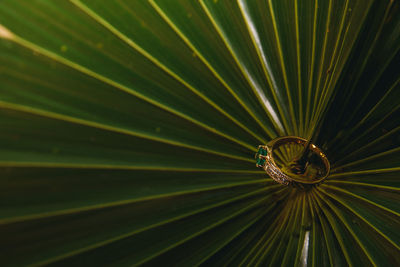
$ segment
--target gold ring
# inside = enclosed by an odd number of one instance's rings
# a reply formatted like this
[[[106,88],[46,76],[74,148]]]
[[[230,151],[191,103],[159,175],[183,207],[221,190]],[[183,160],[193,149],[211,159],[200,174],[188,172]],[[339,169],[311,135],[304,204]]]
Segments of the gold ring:
[[[285,137],[280,137],[272,140],[265,145],[258,146],[258,151],[255,156],[256,160],[256,166],[264,169],[271,178],[277,182],[284,185],[295,184],[309,184],[307,185],[317,184],[321,182],[329,175],[330,167],[329,161],[323,151],[315,145],[300,137],[294,136],[287,136]],[[307,145],[308,147],[308,151],[311,152],[310,160],[305,163],[301,171],[297,173],[293,171],[293,167],[298,161],[299,157],[303,152]]]

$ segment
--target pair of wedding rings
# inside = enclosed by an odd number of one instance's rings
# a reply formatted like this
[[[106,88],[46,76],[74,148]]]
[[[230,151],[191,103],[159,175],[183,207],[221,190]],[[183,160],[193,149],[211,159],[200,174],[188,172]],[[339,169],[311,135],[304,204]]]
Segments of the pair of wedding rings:
[[[292,184],[309,184],[307,185],[317,184],[323,181],[328,176],[330,169],[330,164],[326,156],[323,151],[313,144],[308,142],[306,139],[294,136],[288,136],[284,137],[280,137],[272,140],[265,145],[261,145],[258,147],[258,151],[255,156],[256,160],[256,166],[262,168],[272,179],[281,184],[287,185]],[[290,147],[291,146],[304,149],[308,146],[308,149],[320,164],[318,171],[313,177],[307,177],[307,174],[299,175],[288,172],[289,168],[285,168],[281,164],[277,164],[277,160],[276,157],[282,153],[282,146]]]

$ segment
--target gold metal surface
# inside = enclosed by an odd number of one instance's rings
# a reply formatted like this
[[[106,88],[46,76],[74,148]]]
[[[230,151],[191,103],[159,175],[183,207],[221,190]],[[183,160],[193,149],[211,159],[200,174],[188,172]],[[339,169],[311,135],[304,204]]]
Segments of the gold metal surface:
[[[303,151],[308,141],[303,138],[295,136],[288,136],[284,137],[280,137],[272,140],[265,145],[260,145],[259,148],[262,147],[267,150],[267,156],[259,155],[257,156],[266,160],[262,166],[257,164],[257,167],[263,168],[272,179],[281,184],[287,185],[294,184],[304,184],[308,185],[317,184],[323,181],[329,174],[330,168],[330,164],[324,152],[314,144],[310,144],[309,149],[314,157],[315,158],[315,162],[307,166],[306,171],[302,174],[297,174],[290,172],[290,168],[284,165],[295,158],[293,150]],[[282,154],[283,156],[279,157],[277,156]],[[282,160],[283,157],[286,160]],[[287,152],[292,151],[292,153]]]

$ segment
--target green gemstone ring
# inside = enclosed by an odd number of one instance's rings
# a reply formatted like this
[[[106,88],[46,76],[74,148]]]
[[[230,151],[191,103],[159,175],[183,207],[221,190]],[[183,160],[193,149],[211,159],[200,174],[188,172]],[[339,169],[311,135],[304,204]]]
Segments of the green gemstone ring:
[[[258,150],[255,156],[256,162],[256,166],[265,170],[270,177],[277,182],[284,185],[295,184],[308,184],[308,185],[321,183],[329,174],[330,168],[330,164],[325,154],[315,145],[310,143],[304,138],[293,136],[287,136],[285,137],[280,137],[272,140],[265,145],[258,146]],[[301,172],[294,172],[292,167],[297,161],[298,163],[299,156],[304,150],[308,145],[309,153],[309,157],[307,161],[304,165]]]

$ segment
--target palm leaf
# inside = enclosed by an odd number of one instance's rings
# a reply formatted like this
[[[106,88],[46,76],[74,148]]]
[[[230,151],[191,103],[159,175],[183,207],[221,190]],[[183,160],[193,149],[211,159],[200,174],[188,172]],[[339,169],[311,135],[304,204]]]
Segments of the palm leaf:
[[[188,0],[92,1],[4,0],[0,4],[0,245],[0,259],[3,265],[104,265],[248,265],[323,266],[327,265],[392,266],[400,264],[400,123],[400,6],[398,1],[349,0],[345,1],[246,1]],[[325,150],[332,165],[332,173],[325,182],[308,190],[278,185],[263,172],[254,168],[253,156],[258,146],[276,136],[295,135],[311,139]]]

